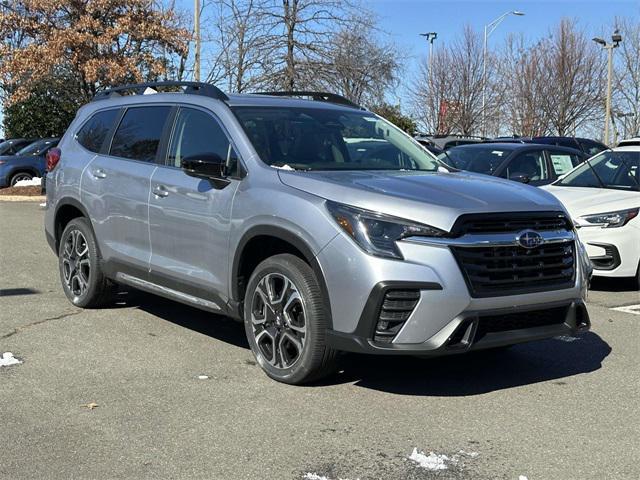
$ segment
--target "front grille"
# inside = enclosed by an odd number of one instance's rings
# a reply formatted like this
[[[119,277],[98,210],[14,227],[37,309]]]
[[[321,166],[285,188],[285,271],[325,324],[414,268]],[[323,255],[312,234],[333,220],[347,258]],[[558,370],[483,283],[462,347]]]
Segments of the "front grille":
[[[559,325],[565,322],[569,306],[558,307],[540,310],[529,311],[479,317],[474,342],[478,341],[487,334],[545,326]]]
[[[481,214],[468,214],[460,216],[452,229],[452,235],[456,237],[468,234],[489,234],[518,232],[527,229],[532,229],[537,231],[570,230],[572,229],[571,221],[561,212],[515,212],[513,213]]]
[[[479,297],[501,296],[536,292],[546,290],[554,290],[572,287],[574,280],[575,266],[574,242],[548,244],[532,249],[526,249],[520,246],[466,247],[450,247],[462,271],[472,296]]]
[[[385,293],[383,301],[380,308],[374,336],[375,341],[387,343],[391,342],[413,311],[420,297],[419,290],[410,289],[406,290],[389,290]]]

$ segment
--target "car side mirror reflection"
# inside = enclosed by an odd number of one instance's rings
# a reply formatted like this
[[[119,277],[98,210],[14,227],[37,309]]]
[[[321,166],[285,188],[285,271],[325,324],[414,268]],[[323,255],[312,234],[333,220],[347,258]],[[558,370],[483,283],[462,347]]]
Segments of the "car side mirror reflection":
[[[525,174],[515,173],[517,174],[513,174],[509,177],[511,181],[512,180],[520,182],[526,184],[530,183],[531,180],[529,176]]]
[[[221,156],[215,153],[208,153],[204,154],[199,154],[183,158],[181,162],[181,167],[185,172],[186,174],[194,177],[217,180],[225,179],[227,175],[226,162]]]

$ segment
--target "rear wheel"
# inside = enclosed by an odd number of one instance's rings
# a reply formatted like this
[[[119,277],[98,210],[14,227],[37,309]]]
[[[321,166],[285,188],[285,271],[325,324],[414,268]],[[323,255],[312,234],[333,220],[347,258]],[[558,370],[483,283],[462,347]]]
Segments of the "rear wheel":
[[[640,261],[639,263],[635,279],[635,286],[636,290],[640,290]]]
[[[326,345],[326,332],[328,325],[327,313],[324,307],[320,286],[312,268],[298,257],[288,254],[281,254],[270,258],[259,264],[251,276],[244,301],[244,317],[245,329],[251,349],[258,363],[269,376],[278,381],[291,384],[301,384],[316,380],[333,372],[337,353]]]
[[[11,177],[10,184],[11,186],[15,186],[15,184],[19,181],[26,180],[30,180],[34,177],[31,173],[27,172],[18,172]]]
[[[113,292],[113,284],[104,275],[101,268],[99,254],[91,226],[85,218],[75,218],[68,223],[61,237],[59,249],[59,266],[60,276],[64,291],[67,297],[74,305],[84,308],[93,308],[101,306],[109,301]]]

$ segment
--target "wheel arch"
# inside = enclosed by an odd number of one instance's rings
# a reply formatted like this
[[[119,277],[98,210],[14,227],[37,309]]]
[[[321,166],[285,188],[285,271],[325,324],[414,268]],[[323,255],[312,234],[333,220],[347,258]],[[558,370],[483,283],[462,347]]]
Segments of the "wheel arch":
[[[60,239],[65,228],[68,223],[75,218],[82,217],[87,219],[93,232],[93,225],[85,207],[77,200],[71,197],[65,197],[57,202],[54,218],[54,231],[55,249],[58,253]]]
[[[251,228],[243,234],[236,247],[231,269],[231,301],[236,304],[240,314],[242,314],[242,303],[244,299],[245,287],[252,272],[261,261],[274,255],[282,253],[291,253],[301,258],[312,268],[319,282],[323,297],[323,301],[328,317],[329,328],[333,328],[331,309],[327,285],[320,265],[312,249],[305,240],[295,233],[282,227],[267,225],[260,225]]]

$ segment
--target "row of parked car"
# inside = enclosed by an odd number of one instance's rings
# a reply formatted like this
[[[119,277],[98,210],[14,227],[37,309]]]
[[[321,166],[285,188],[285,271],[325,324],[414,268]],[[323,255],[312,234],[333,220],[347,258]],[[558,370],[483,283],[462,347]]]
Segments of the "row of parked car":
[[[46,171],[46,155],[52,148],[56,147],[60,139],[55,137],[50,138],[30,139],[18,138],[5,140],[0,143],[0,188],[14,186],[18,181],[25,180],[29,180],[35,177],[43,177]]]
[[[621,141],[616,148],[611,149],[594,140],[571,137],[544,137],[526,138],[508,137],[485,139],[451,136],[415,138],[441,161],[453,168],[512,180],[540,187],[554,194],[565,206],[571,215],[580,237],[586,246],[596,276],[619,277],[635,277],[640,290],[640,137]]]

